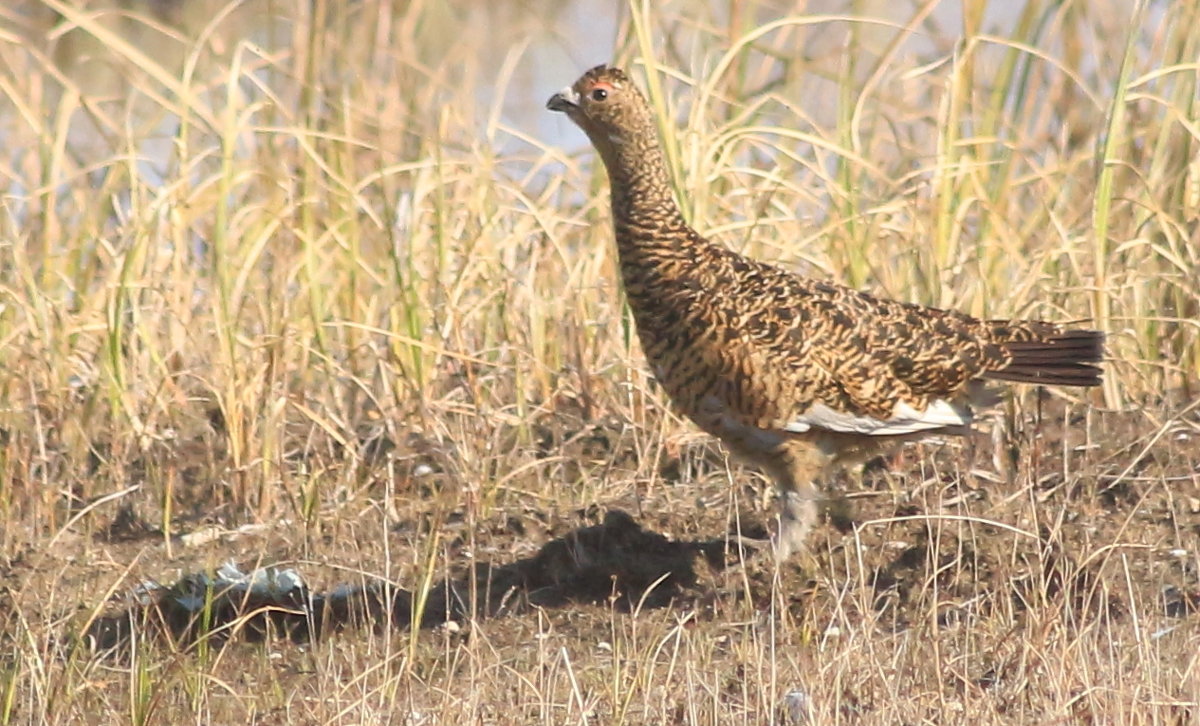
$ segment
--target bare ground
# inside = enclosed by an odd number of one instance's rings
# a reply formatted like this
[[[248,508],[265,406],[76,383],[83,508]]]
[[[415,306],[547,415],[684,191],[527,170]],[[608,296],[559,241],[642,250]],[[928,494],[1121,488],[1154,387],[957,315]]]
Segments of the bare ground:
[[[742,561],[724,533],[763,537],[770,526],[771,499],[757,476],[730,465],[710,441],[685,433],[649,449],[623,421],[587,422],[574,410],[539,426],[527,446],[531,470],[543,462],[573,493],[549,495],[518,476],[492,492],[455,481],[447,457],[414,433],[401,441],[368,437],[358,457],[336,452],[320,466],[359,466],[358,488],[310,514],[246,526],[196,509],[178,514],[170,539],[153,524],[162,515],[149,486],[97,504],[56,531],[7,533],[24,542],[0,569],[0,620],[6,643],[37,658],[37,673],[16,671],[12,716],[35,722],[38,703],[50,722],[87,722],[96,709],[171,722],[202,711],[216,722],[294,723],[355,722],[432,723],[458,717],[480,723],[761,723],[774,718],[821,722],[1052,722],[1197,723],[1200,580],[1200,428],[1195,414],[1174,420],[1151,412],[1101,413],[1048,400],[1042,412],[1020,413],[965,442],[911,447],[833,481],[830,509],[808,555],[776,569],[765,556]],[[298,569],[317,596],[306,620],[299,602],[266,618],[257,602],[237,601],[205,622],[132,602],[129,595],[145,579],[169,585],[227,562]],[[223,453],[201,437],[132,466],[148,481],[154,468],[173,468],[199,492]],[[76,648],[85,633],[117,653]],[[54,699],[39,694],[57,683],[77,685]],[[152,698],[136,698],[141,681],[156,684]],[[196,677],[223,687],[194,686]]]

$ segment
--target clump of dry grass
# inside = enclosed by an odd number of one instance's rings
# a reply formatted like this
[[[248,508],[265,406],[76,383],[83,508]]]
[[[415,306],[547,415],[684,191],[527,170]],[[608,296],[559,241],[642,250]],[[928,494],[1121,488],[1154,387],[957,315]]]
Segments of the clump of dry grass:
[[[424,632],[355,632],[307,646],[276,642],[223,649],[140,644],[119,665],[67,647],[65,638],[142,578],[165,579],[224,561],[294,563],[319,583],[397,581],[419,597],[475,561],[510,562],[592,518],[591,504],[625,508],[649,528],[687,539],[760,524],[766,515],[755,482],[667,410],[644,370],[614,279],[604,186],[581,137],[538,118],[542,99],[595,59],[563,46],[596,40],[594,20],[553,4],[311,2],[303,11],[262,1],[83,6],[68,0],[30,0],[0,10],[0,133],[9,152],[0,170],[0,653],[0,723],[211,722],[759,723],[790,718],[820,722],[1035,722],[1188,723],[1200,712],[1197,618],[1187,608],[1199,588],[1200,422],[1193,401],[1200,365],[1196,88],[1199,33],[1194,3],[1085,6],[1031,0],[995,26],[1002,3],[928,3],[906,11],[870,2],[789,17],[767,2],[630,4],[615,23],[615,58],[639,74],[660,113],[680,195],[696,225],[740,250],[891,295],[986,314],[1092,320],[1112,333],[1106,390],[1094,400],[1045,399],[1021,389],[1000,422],[962,449],[920,449],[843,485],[854,522],[824,529],[808,571],[715,573],[673,607],[626,612],[603,602]],[[197,547],[177,538],[209,527],[215,537]]]

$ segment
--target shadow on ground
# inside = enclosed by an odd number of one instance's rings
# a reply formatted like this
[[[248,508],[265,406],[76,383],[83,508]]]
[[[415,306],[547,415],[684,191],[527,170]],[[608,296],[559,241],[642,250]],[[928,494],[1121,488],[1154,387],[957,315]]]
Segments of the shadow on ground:
[[[465,574],[435,582],[425,595],[382,583],[340,586],[325,594],[312,592],[294,570],[264,568],[247,575],[228,565],[213,574],[190,574],[169,587],[141,586],[132,595],[133,604],[121,612],[94,619],[84,630],[85,640],[98,651],[126,648],[134,635],[164,637],[180,644],[191,643],[206,635],[224,640],[236,634],[254,641],[278,635],[301,641],[316,639],[330,630],[362,625],[427,628],[462,619],[478,619],[515,614],[532,607],[560,607],[576,603],[610,602],[619,609],[664,607],[698,583],[696,564],[702,560],[714,569],[724,569],[729,545],[725,539],[677,542],[642,527],[626,512],[612,509],[601,524],[578,528],[542,547],[536,555],[507,564],[481,563]]]
[[[546,544],[533,556],[506,564],[480,563],[466,572],[432,582],[424,594],[379,581],[339,586],[324,594],[311,591],[296,570],[267,567],[246,574],[229,564],[210,574],[191,574],[169,586],[139,585],[122,611],[94,618],[83,630],[84,642],[95,651],[122,652],[133,642],[149,638],[184,648],[202,641],[225,642],[236,636],[251,641],[282,637],[303,643],[349,626],[406,629],[520,614],[532,608],[558,608],[575,604],[608,603],[617,610],[654,609],[719,593],[710,575],[724,571],[739,558],[726,538],[677,542],[644,527],[622,510],[610,510],[601,524],[578,528]],[[994,581],[998,563],[985,554],[942,545],[949,553],[936,555],[927,526],[918,524],[911,534],[910,545],[870,564],[864,583],[873,609],[899,629],[928,614],[919,596],[933,571],[947,603],[961,600],[963,607],[945,607],[938,620],[969,620],[996,608],[1022,613],[1050,599],[1075,624],[1123,618],[1128,610],[1101,575],[1102,562],[1094,558],[1080,562],[1068,554],[1049,532],[1042,532],[1027,555],[1033,571],[1015,572],[989,597],[978,598],[978,580]],[[812,593],[819,589],[797,567],[785,566],[772,576],[766,552],[747,563],[739,593],[759,604],[769,601],[776,587],[786,592],[790,608],[800,615],[813,609]],[[1159,594],[1158,609],[1169,617],[1187,617],[1200,610],[1200,593],[1170,587]]]

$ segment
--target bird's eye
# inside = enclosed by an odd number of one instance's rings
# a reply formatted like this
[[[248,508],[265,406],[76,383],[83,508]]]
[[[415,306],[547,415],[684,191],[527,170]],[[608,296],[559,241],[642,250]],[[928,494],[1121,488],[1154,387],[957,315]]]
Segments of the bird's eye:
[[[606,89],[600,88],[596,88],[592,90],[590,95],[592,100],[599,102],[607,99],[608,93]]]

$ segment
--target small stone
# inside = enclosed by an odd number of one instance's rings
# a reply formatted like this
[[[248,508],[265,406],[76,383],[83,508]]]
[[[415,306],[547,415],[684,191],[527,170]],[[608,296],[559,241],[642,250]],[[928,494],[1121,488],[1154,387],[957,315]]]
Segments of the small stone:
[[[795,688],[785,694],[782,701],[782,710],[787,723],[792,724],[804,724],[811,723],[810,699],[806,692],[801,689]]]

